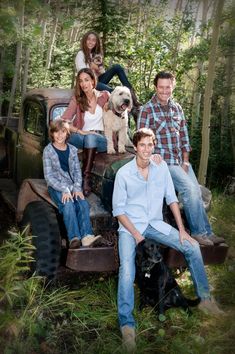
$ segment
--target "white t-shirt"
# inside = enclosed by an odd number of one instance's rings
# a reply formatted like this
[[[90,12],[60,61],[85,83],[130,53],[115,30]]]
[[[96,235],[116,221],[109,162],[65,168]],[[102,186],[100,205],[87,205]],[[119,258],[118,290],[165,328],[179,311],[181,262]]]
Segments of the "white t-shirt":
[[[88,111],[85,112],[84,119],[84,125],[82,129],[83,130],[87,131],[92,130],[98,130],[103,131],[104,129],[102,115],[103,115],[103,111],[101,107],[97,104],[96,106],[95,113],[93,114]]]
[[[75,61],[76,68],[77,72],[82,69],[85,68],[89,68],[89,64],[86,64],[85,59],[84,52],[81,50],[79,50],[76,56]]]

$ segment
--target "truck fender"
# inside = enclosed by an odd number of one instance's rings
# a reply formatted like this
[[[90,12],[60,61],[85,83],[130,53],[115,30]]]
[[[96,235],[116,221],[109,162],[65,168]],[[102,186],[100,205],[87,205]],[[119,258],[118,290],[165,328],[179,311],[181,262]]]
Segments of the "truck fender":
[[[21,185],[19,192],[16,213],[16,220],[20,223],[23,217],[24,211],[28,204],[34,201],[45,201],[56,208],[58,207],[55,204],[51,199],[48,193],[46,183],[44,179],[25,179]]]

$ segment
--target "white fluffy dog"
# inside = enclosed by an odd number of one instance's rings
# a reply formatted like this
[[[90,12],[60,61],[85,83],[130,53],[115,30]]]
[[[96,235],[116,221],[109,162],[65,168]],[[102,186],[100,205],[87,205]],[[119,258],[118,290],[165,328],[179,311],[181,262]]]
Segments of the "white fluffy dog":
[[[104,132],[107,139],[107,154],[115,154],[116,152],[114,147],[113,138],[113,132],[118,132],[118,153],[126,153],[125,145],[130,142],[128,135],[128,113],[132,108],[132,99],[131,94],[129,88],[122,86],[117,86],[111,94],[109,99],[108,106],[108,111],[103,110]]]

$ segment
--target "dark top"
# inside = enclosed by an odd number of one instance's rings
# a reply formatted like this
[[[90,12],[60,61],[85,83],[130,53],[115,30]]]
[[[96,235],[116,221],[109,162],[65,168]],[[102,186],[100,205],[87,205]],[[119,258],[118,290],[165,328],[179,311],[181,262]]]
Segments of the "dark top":
[[[66,172],[69,172],[69,165],[68,161],[69,157],[69,148],[68,144],[66,150],[61,150],[57,149],[52,143],[52,145],[58,155],[61,168]]]

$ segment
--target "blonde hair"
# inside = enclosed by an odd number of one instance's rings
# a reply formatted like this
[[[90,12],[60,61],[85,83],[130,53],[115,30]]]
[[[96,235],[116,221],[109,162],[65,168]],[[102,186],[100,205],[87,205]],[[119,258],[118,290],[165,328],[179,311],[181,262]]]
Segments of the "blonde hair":
[[[70,136],[70,132],[69,123],[61,119],[57,119],[55,120],[50,122],[49,131],[49,137],[52,142],[54,142],[54,133],[59,131],[62,130],[66,130],[67,135],[66,138],[66,143]]]

